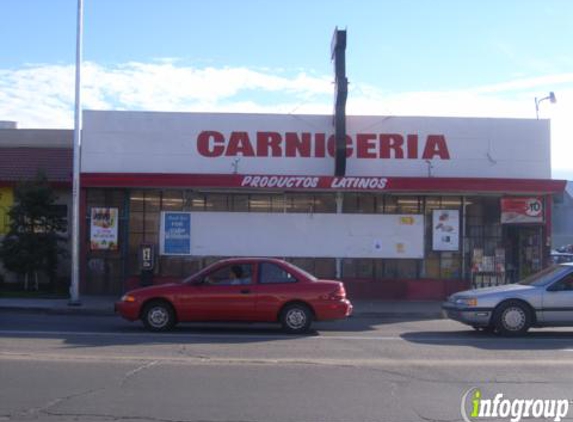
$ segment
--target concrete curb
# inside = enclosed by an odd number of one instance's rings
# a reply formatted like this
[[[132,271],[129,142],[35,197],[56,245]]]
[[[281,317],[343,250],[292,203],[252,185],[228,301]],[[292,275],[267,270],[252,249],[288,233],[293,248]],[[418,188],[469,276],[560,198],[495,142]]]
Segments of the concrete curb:
[[[111,309],[103,309],[83,308],[76,306],[68,308],[55,308],[31,306],[11,306],[9,305],[0,307],[0,313],[13,313],[36,314],[63,315],[72,315],[95,316],[111,316],[115,315],[113,308]]]

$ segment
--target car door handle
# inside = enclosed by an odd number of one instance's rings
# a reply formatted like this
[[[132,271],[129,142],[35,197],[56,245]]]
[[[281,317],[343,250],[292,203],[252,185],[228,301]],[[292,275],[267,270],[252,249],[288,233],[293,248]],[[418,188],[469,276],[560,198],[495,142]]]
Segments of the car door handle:
[[[244,294],[249,294],[251,292],[250,289],[243,289],[239,291],[241,292],[239,293]]]

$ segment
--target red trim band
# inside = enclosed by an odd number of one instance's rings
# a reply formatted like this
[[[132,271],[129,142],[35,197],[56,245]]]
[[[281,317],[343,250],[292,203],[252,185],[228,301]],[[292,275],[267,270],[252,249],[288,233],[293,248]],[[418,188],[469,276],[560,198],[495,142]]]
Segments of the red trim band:
[[[521,193],[525,194],[538,193],[559,193],[565,189],[566,180],[535,179],[454,178],[389,177],[368,177],[298,176],[272,175],[206,174],[159,174],[137,173],[82,173],[81,178],[81,187],[96,187],[187,188],[215,188],[280,190],[349,191],[408,192],[430,192],[453,193],[470,192]]]

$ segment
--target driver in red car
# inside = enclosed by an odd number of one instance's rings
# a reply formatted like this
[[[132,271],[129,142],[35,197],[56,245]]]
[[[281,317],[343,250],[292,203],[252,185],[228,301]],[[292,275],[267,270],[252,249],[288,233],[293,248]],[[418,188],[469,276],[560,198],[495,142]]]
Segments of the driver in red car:
[[[233,265],[231,268],[230,272],[229,279],[225,284],[237,285],[245,284],[249,284],[250,280],[247,278],[243,278],[243,269],[238,265]]]

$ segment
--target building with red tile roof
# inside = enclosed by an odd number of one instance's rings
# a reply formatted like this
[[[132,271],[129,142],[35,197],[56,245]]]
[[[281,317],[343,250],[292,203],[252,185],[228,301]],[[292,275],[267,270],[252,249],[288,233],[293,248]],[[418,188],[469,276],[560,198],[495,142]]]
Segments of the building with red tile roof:
[[[7,128],[0,128],[0,240],[7,232],[9,223],[7,214],[14,201],[13,189],[19,182],[34,179],[39,172],[43,172],[58,196],[57,207],[69,221],[71,209],[71,194],[73,167],[73,130],[37,129],[16,129],[14,125]],[[59,274],[63,277],[69,276],[69,259],[60,262]],[[7,282],[14,282],[18,281],[15,275],[8,273],[0,268],[0,276]],[[70,234],[68,230],[68,240]]]

